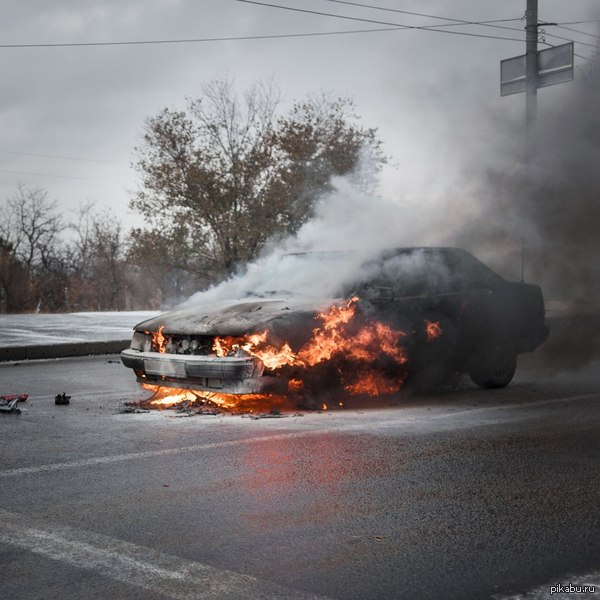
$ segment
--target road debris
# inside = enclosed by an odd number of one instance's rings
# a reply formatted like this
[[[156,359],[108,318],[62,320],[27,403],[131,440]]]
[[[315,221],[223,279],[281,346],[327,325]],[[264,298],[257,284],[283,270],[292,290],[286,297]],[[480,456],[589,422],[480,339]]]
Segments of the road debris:
[[[55,405],[69,405],[70,403],[71,396],[67,396],[64,392],[61,394],[57,394],[55,397]]]
[[[0,396],[0,400],[7,401],[5,402],[10,402],[16,399],[17,399],[18,402],[25,402],[28,398],[28,394],[23,393],[23,394],[1,395]]]
[[[6,400],[2,396],[0,399],[0,412],[10,413],[15,414],[21,414],[21,409],[16,406],[19,401],[18,397],[14,397],[10,400]]]
[[[241,418],[249,418],[253,420],[265,419],[276,418],[286,418],[291,416],[296,417],[300,417],[305,416],[301,413],[297,412],[292,414],[288,413],[282,413],[277,407],[268,412],[258,413],[243,414]]]
[[[148,413],[151,411],[148,409],[144,409],[129,405],[126,404],[126,405],[120,408],[119,413],[122,414],[139,414]]]
[[[224,410],[212,402],[208,399],[202,398],[202,403],[200,404],[190,401],[184,401],[178,404],[171,406],[161,407],[161,410],[172,409],[175,411],[177,417],[204,416],[215,416],[229,414],[228,411]],[[152,404],[153,396],[151,398],[144,400],[125,402],[119,413],[126,414],[149,413],[151,409],[157,410]]]

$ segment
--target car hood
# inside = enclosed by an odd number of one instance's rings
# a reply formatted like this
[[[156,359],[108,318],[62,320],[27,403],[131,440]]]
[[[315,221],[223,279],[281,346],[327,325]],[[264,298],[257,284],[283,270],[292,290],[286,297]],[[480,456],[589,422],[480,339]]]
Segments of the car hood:
[[[285,298],[269,299],[252,298],[245,300],[238,300],[209,305],[189,306],[171,311],[142,322],[133,328],[137,331],[156,331],[163,325],[165,333],[193,335],[241,335],[259,332],[265,329],[275,330],[292,327],[296,324],[306,325],[317,313],[339,300],[324,300]]]

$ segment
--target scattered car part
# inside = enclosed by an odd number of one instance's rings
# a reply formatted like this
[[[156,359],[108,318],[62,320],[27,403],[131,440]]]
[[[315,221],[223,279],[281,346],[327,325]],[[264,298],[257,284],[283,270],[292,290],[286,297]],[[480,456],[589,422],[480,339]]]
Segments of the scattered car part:
[[[17,407],[17,403],[19,402],[18,396],[10,400],[4,400],[4,396],[0,401],[0,412],[10,413],[15,414],[20,414],[21,412],[20,408]]]
[[[61,394],[57,394],[55,397],[55,405],[69,405],[70,403],[71,396],[67,396],[64,392]]]
[[[0,395],[0,400],[5,400],[3,401],[9,402],[15,399],[19,402],[25,402],[28,398],[28,394],[23,393],[25,394],[2,395]]]

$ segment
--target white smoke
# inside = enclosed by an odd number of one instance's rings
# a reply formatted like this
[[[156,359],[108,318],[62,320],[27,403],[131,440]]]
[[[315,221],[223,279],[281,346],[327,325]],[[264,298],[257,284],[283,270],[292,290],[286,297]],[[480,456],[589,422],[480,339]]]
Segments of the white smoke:
[[[333,178],[333,191],[319,199],[316,205],[314,217],[301,227],[296,235],[273,241],[267,245],[259,258],[225,281],[204,291],[194,294],[183,306],[205,304],[254,296],[283,295],[325,299],[334,297],[348,284],[354,282],[364,263],[385,249],[413,245],[422,245],[431,240],[431,218],[425,207],[414,204],[393,202],[376,195],[369,195],[356,186],[357,172],[351,176]]]

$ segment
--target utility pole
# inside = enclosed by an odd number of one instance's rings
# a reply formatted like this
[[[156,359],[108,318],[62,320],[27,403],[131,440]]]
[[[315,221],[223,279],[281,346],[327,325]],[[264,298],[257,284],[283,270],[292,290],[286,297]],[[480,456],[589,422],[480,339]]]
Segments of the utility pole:
[[[538,0],[526,0],[526,54],[502,60],[500,64],[500,94],[503,96],[525,92],[526,98],[526,115],[525,119],[527,140],[526,160],[530,159],[535,154],[535,125],[537,109],[537,89],[574,80],[574,43],[570,42],[557,46],[553,46],[537,51],[539,25],[556,25],[556,23],[538,23]]]
[[[538,52],[537,48],[538,36],[538,0],[527,0],[526,17],[526,62],[525,66],[526,70],[526,125],[528,136],[531,139],[536,118],[537,108],[538,68]]]

